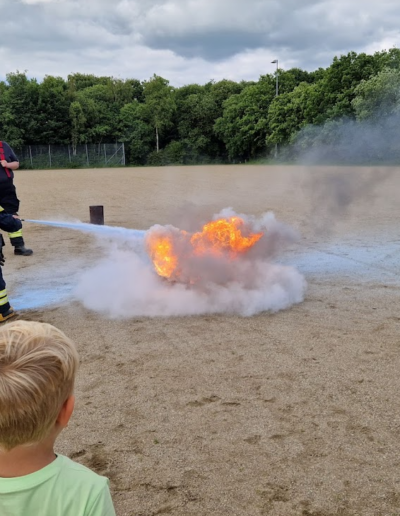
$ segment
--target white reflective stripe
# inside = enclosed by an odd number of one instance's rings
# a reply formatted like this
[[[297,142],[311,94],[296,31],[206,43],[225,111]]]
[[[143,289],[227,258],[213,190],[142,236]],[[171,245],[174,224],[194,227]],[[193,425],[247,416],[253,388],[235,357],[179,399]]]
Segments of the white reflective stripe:
[[[8,233],[10,239],[11,238],[22,237],[22,230],[19,230],[19,231],[12,233]]]
[[[3,296],[7,296],[7,291],[6,289],[2,289],[4,290],[0,291],[0,298],[5,297]]]

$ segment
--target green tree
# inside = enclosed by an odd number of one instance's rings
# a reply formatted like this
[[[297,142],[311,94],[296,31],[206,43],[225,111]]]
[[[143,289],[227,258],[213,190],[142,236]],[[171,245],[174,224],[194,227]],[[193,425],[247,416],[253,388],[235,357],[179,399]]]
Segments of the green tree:
[[[237,83],[233,81],[224,79],[217,82],[212,81],[206,84],[205,89],[210,91],[210,93],[215,103],[217,111],[216,113],[217,117],[222,116],[224,102],[233,95],[239,94],[247,85],[244,83]]]
[[[117,129],[119,110],[118,105],[114,100],[113,92],[109,84],[99,84],[82,89],[77,92],[74,99],[79,102],[82,108],[84,116],[86,120],[85,131],[85,141],[93,143],[101,143],[105,141],[114,140]]]
[[[271,102],[268,113],[268,127],[267,144],[285,144],[290,142],[299,129],[308,124],[318,124],[325,119],[326,114],[323,110],[323,93],[321,82],[312,84],[306,83],[301,83],[291,92],[282,94],[277,97]]]
[[[375,53],[373,57],[376,62],[376,67],[377,65],[379,72],[386,68],[400,69],[400,48],[391,48],[391,49],[378,52]]]
[[[223,116],[217,119],[215,123],[214,129],[216,133],[224,142],[230,159],[235,160],[244,160],[256,157],[266,150],[266,137],[268,129],[268,109],[275,95],[275,90],[273,81],[267,81],[263,80],[256,84],[249,86],[242,90],[240,94],[230,96],[224,103],[224,107]]]
[[[135,165],[142,165],[146,164],[147,158],[153,147],[154,138],[152,125],[146,121],[147,115],[145,105],[135,101],[127,104],[121,108],[119,118],[119,139],[126,143],[126,153],[128,163]]]
[[[92,74],[86,74],[76,73],[68,75],[67,81],[70,93],[73,95],[77,92],[90,87],[98,85],[106,85],[110,83],[111,78],[106,76],[101,76],[99,77]]]
[[[400,109],[400,69],[385,68],[380,72],[366,81],[363,81],[356,87],[355,92],[356,97],[352,100],[352,105],[355,111],[358,120],[371,120],[378,121]]]
[[[325,113],[325,119],[330,119],[345,116],[354,116],[354,110],[352,106],[352,101],[355,97],[355,89],[362,80],[367,80],[379,71],[379,64],[373,56],[363,53],[349,52],[348,54],[333,58],[333,62],[327,69],[321,83],[323,95],[322,103]]]
[[[321,77],[321,74],[314,73],[310,73],[299,68],[292,68],[288,70],[278,69],[278,75],[279,95],[292,92],[299,84],[304,83],[313,83]],[[269,75],[263,76],[259,79],[271,83],[276,81],[276,72],[273,76]]]
[[[143,94],[143,86],[139,80],[135,79],[129,79],[125,80],[117,79],[112,78],[107,85],[110,88],[112,97],[113,97],[113,102],[117,105],[118,109],[122,108],[126,104],[135,101],[142,102],[144,101]]]
[[[46,144],[65,144],[70,142],[71,128],[69,115],[70,101],[68,97],[67,84],[61,77],[46,76],[39,86],[37,129],[35,139],[35,143]]]
[[[155,74],[150,80],[144,81],[143,86],[144,101],[145,111],[144,110],[145,117],[151,124],[155,131],[156,151],[159,152],[160,148],[160,136],[173,125],[173,118],[176,108],[175,100],[173,95],[174,89],[169,85],[169,81]]]
[[[198,162],[207,161],[218,156],[219,152],[219,146],[213,128],[218,110],[215,100],[211,92],[203,90],[199,93],[189,95],[179,106],[178,135],[186,151],[186,160],[190,162]]]
[[[71,127],[71,139],[73,150],[73,154],[76,155],[76,148],[78,144],[84,141],[84,132],[86,119],[84,115],[83,110],[81,104],[77,101],[71,102],[69,113],[70,113]]]
[[[18,148],[25,144],[35,143],[37,137],[38,119],[38,109],[39,87],[36,79],[28,79],[25,73],[17,72],[7,74],[7,86],[3,90],[0,100],[0,124],[2,135],[2,139],[7,140],[13,147]]]

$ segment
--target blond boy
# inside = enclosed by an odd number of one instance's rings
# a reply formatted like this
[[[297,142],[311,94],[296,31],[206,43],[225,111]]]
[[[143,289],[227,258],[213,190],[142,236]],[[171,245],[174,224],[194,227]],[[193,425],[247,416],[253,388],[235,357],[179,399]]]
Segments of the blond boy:
[[[75,346],[61,331],[51,325],[37,322],[15,321],[0,327],[0,516],[115,516],[107,479],[64,456],[54,454],[54,444],[59,434],[67,426],[74,407],[74,381],[79,359]]]

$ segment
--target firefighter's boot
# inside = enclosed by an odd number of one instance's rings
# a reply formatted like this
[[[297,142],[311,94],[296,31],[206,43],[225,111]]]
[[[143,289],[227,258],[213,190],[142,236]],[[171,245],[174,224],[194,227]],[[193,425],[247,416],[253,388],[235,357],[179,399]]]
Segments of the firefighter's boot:
[[[8,310],[6,312],[2,313],[0,313],[0,323],[2,323],[11,318],[17,315],[17,314],[11,306],[10,306]]]
[[[33,250],[31,249],[26,248],[25,245],[21,245],[19,246],[15,246],[14,250],[14,254],[16,255],[29,256],[33,254]]]

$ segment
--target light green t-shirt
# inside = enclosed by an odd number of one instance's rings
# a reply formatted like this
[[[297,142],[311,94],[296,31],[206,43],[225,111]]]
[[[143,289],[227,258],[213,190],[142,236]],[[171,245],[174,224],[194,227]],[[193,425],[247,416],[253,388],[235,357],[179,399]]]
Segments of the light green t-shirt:
[[[9,478],[0,478],[0,516],[115,516],[115,513],[109,490],[108,479],[98,475],[89,469],[77,463],[62,455],[58,455],[52,463],[38,471],[21,477]]]

